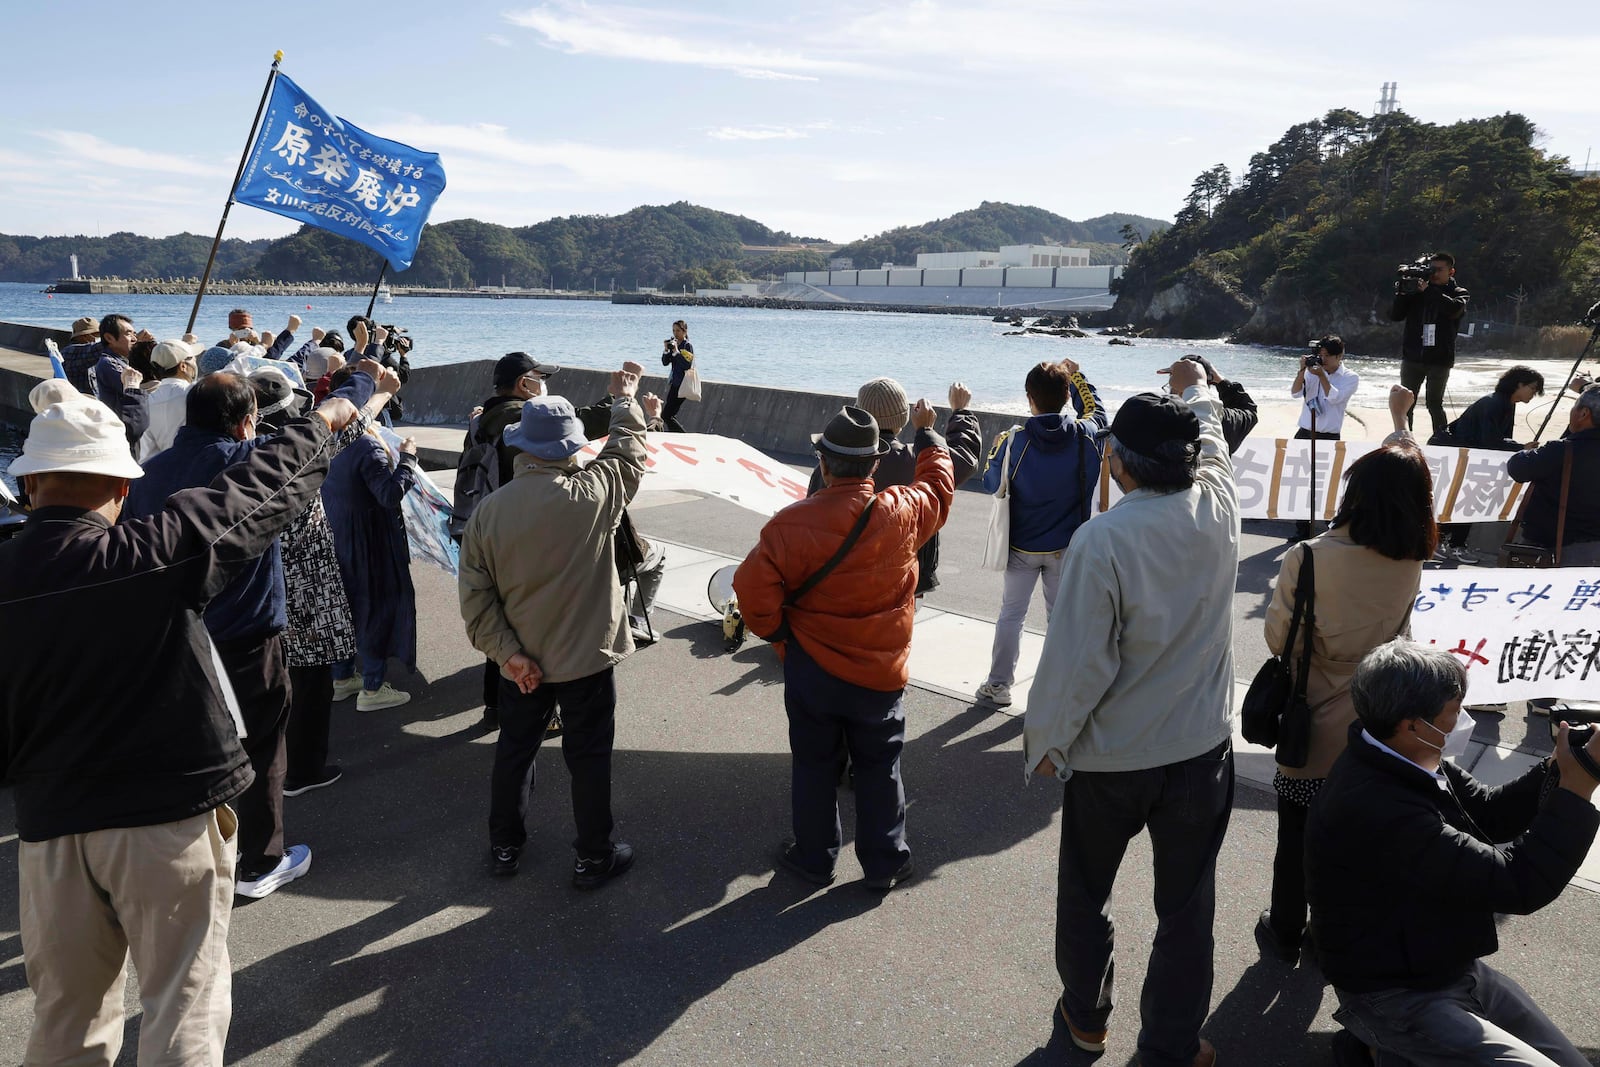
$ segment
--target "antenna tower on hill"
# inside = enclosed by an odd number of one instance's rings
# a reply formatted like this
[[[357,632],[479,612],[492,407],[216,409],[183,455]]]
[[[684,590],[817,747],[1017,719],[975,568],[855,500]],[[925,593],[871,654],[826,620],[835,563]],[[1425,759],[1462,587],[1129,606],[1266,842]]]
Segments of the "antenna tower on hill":
[[[1398,83],[1386,82],[1381,86],[1380,99],[1377,103],[1375,113],[1379,115],[1385,115],[1393,113],[1399,106],[1397,97]]]

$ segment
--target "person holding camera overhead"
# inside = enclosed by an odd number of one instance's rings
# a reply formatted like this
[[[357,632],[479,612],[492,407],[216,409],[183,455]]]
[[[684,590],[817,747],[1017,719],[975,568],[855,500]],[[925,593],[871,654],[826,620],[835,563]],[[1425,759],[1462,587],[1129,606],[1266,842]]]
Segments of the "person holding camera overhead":
[[[1344,344],[1338,336],[1330,335],[1315,342],[1316,352],[1304,358],[1291,388],[1291,396],[1304,401],[1295,440],[1339,440],[1348,404],[1361,383],[1359,374],[1343,366]],[[1311,523],[1308,519],[1297,521],[1294,541],[1302,541],[1312,536]]]
[[[1390,314],[1391,321],[1405,321],[1402,349],[1401,384],[1414,393],[1420,393],[1426,383],[1426,404],[1434,434],[1445,432],[1448,421],[1443,402],[1447,381],[1454,362],[1457,329],[1466,309],[1470,294],[1455,283],[1455,260],[1449,253],[1437,252],[1429,257],[1428,272],[1424,277],[1421,262],[1410,269],[1402,268]]]
[[[688,338],[687,323],[683,320],[677,320],[672,327],[673,336],[665,341],[661,361],[663,365],[670,368],[668,394],[661,418],[670,432],[686,432],[682,424],[677,421],[676,416],[685,400],[680,394],[682,384],[694,361],[694,349]]]

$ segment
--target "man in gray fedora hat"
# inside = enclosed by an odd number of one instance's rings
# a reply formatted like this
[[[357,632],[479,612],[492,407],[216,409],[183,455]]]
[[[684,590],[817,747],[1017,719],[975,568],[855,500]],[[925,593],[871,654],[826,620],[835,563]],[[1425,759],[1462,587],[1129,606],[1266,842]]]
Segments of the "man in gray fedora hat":
[[[841,752],[847,751],[854,771],[857,811],[856,850],[868,888],[885,892],[912,875],[911,854],[905,839],[905,800],[899,765],[906,730],[903,706],[918,577],[917,552],[946,522],[954,495],[953,464],[943,439],[933,431],[935,409],[920,399],[910,419],[917,430],[915,481],[874,492],[873,473],[887,447],[870,412],[846,405],[814,439],[825,488],[775,514],[732,580],[748,629],[776,645],[783,660],[792,757],[792,813],[794,840],[779,856],[783,867],[816,884],[831,884],[842,839],[836,797]]]
[[[582,466],[576,456],[589,443],[573,406],[566,398],[537,396],[522,404],[520,421],[505,428],[502,440],[517,452],[511,481],[492,492],[475,508],[463,534],[459,575],[460,606],[471,644],[500,666],[499,733],[491,786],[490,865],[496,875],[515,874],[526,839],[525,815],[535,776],[535,759],[549,721],[559,708],[564,725],[561,749],[571,776],[572,801],[576,823],[574,885],[589,890],[626,871],[634,860],[632,847],[612,841],[611,770],[616,698],[613,666],[634,650],[614,561],[616,531],[624,509],[638,490],[645,469],[644,418],[635,398],[640,375],[628,368],[611,373],[609,439],[597,458]]]

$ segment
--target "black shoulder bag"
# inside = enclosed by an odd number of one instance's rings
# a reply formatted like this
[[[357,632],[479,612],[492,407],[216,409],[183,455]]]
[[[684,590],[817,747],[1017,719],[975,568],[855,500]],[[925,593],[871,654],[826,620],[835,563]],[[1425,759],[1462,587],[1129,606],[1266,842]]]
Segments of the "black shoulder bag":
[[[1258,671],[1248,690],[1241,707],[1241,731],[1246,740],[1254,744],[1277,748],[1277,763],[1291,767],[1304,766],[1309,750],[1311,713],[1306,698],[1306,687],[1309,674],[1315,621],[1314,608],[1314,554],[1308,545],[1302,545],[1303,557],[1287,639],[1282,654],[1269,658]],[[1306,637],[1299,672],[1292,671],[1294,651],[1302,626]]]
[[[787,610],[818,586],[842,561],[853,548],[864,531],[876,502],[876,495],[870,499],[839,548],[831,558],[783,600],[783,608]],[[788,640],[792,636],[786,614],[777,632],[762,639],[774,643]]]

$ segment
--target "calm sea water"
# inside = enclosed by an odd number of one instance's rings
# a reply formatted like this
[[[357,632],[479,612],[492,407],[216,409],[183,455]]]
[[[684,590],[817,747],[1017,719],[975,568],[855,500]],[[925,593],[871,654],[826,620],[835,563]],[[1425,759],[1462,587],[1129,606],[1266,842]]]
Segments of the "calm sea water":
[[[1243,382],[1259,400],[1287,399],[1297,351],[1212,341],[1137,340],[1133,346],[1110,346],[1105,338],[1066,339],[1044,336],[1003,336],[1012,327],[980,317],[866,312],[624,306],[603,302],[524,299],[398,298],[376,309],[377,320],[405,327],[416,341],[411,361],[420,367],[492,358],[514,350],[575,367],[610,369],[631,357],[655,372],[672,320],[686,318],[705,379],[850,394],[867,378],[885,374],[899,379],[911,397],[926,396],[942,404],[950,381],[961,380],[974,392],[974,407],[1025,413],[1022,384],[1027,371],[1039,361],[1071,355],[1113,408],[1131,394],[1161,386],[1156,371],[1188,351],[1202,353],[1226,376]],[[43,294],[34,284],[0,283],[0,320],[66,327],[77,317],[120,311],[162,338],[182,335],[193,297]],[[227,311],[236,304],[250,308],[257,329],[281,329],[290,313],[302,315],[307,336],[312,325],[343,330],[349,315],[365,311],[366,298],[218,297],[205,299],[196,333],[208,341],[225,333]],[[1396,357],[1351,355],[1351,366],[1362,374],[1366,401],[1376,405],[1399,376]],[[1451,382],[1452,406],[1457,409],[1491,387],[1495,366],[1460,367]],[[0,467],[8,461],[0,439]]]

